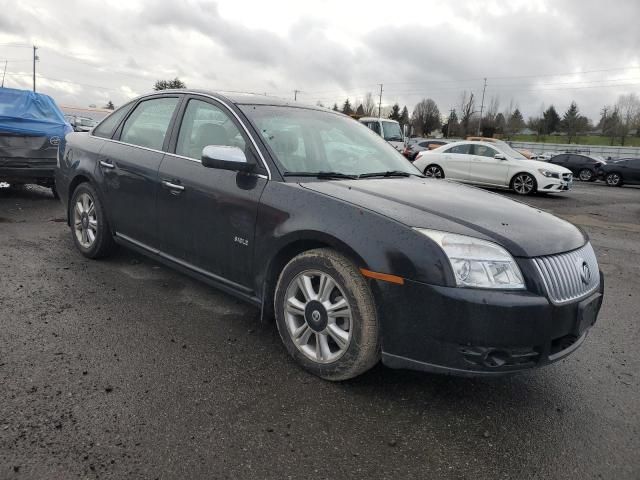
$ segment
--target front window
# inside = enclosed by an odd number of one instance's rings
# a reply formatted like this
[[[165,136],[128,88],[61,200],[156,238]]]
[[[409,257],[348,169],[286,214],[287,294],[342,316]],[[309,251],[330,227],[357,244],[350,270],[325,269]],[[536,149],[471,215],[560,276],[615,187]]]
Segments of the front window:
[[[519,152],[511,147],[508,143],[498,140],[494,142],[497,148],[507,155],[513,159],[520,160],[527,160],[527,158]]]
[[[304,172],[308,173],[331,172],[355,176],[369,173],[388,172],[392,171],[420,175],[419,171],[390,145],[359,122],[347,117],[329,112],[302,108],[280,106],[244,105],[241,109],[253,123],[271,149],[283,173],[292,172]]]
[[[402,132],[398,123],[394,122],[383,121],[382,124],[384,139],[388,141],[403,141],[403,137]]]

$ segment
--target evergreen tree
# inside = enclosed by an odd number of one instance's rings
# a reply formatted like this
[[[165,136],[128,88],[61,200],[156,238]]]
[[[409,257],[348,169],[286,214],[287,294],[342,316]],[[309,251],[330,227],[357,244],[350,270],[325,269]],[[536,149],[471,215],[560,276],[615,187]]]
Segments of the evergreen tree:
[[[365,111],[363,105],[361,104],[357,107],[356,111],[356,115],[360,116],[364,116],[365,115]]]
[[[568,143],[571,143],[574,138],[582,131],[586,130],[589,124],[589,120],[580,114],[578,107],[575,101],[572,101],[572,103],[564,114],[560,125],[563,132],[566,132],[568,139]]]
[[[350,103],[349,99],[347,98],[344,103],[343,105],[342,112],[344,114],[349,115],[353,114],[353,110]]]
[[[408,110],[406,105],[405,105],[402,110],[399,121],[400,125],[404,128],[405,125],[409,125],[410,121]]]
[[[339,106],[338,108],[337,103],[334,103],[334,105],[332,109],[332,110],[337,112],[338,110],[339,112]]]
[[[388,118],[399,122],[401,118],[399,103],[395,103],[392,107],[391,113],[389,114]]]
[[[107,104],[106,104],[104,108],[106,109],[113,110],[115,109],[115,107],[112,101],[110,99]]]
[[[553,105],[551,105],[543,114],[544,125],[545,129],[545,133],[551,134],[559,129],[560,122],[560,118],[558,114]]]

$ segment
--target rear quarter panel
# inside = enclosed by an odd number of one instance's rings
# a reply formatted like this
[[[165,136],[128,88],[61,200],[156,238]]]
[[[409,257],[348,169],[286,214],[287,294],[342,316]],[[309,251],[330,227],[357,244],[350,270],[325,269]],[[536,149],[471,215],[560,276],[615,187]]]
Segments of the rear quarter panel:
[[[100,152],[104,144],[104,140],[85,133],[74,132],[66,135],[59,145],[58,158],[58,164],[56,170],[56,187],[61,200],[67,208],[73,189],[81,177],[88,179],[100,190],[100,185],[98,180],[95,175],[96,167]]]

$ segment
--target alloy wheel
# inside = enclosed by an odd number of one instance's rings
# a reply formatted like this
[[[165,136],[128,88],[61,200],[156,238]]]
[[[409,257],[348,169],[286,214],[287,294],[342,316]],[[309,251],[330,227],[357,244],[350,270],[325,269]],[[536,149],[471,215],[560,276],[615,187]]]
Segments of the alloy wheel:
[[[579,179],[582,181],[587,182],[591,180],[593,176],[593,172],[591,170],[587,169],[581,169],[579,173]]]
[[[314,362],[326,364],[338,360],[348,349],[352,335],[352,314],[350,305],[341,288],[333,277],[326,273],[318,271],[305,271],[293,278],[287,289],[285,297],[284,313],[287,330],[290,337],[297,349]]]
[[[77,198],[73,211],[73,223],[76,237],[79,243],[82,247],[87,249],[91,247],[95,241],[98,233],[98,222],[94,199],[87,193],[82,192]]]
[[[426,177],[435,178],[443,178],[443,172],[441,168],[437,166],[433,165],[428,167],[427,167],[424,173]]]
[[[621,178],[619,174],[615,173],[611,173],[607,175],[606,179],[606,183],[611,186],[618,186],[621,182]]]
[[[513,181],[513,189],[519,194],[526,195],[532,192],[534,188],[535,184],[534,183],[534,179],[528,174],[518,174]]]

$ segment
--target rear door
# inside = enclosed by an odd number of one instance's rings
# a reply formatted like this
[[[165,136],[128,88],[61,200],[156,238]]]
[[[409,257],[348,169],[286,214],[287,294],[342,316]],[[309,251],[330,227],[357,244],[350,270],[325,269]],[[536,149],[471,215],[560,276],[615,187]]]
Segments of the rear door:
[[[490,146],[479,144],[472,144],[472,155],[470,159],[469,172],[469,181],[491,185],[502,186],[506,186],[509,168],[509,161],[497,159],[493,157],[500,152]]]
[[[103,177],[103,188],[112,227],[119,236],[147,247],[157,248],[158,244],[156,212],[156,198],[158,187],[158,170],[168,144],[170,129],[181,95],[166,95],[157,97],[145,98],[136,105],[116,133],[113,140],[107,140],[101,152],[98,167]]]
[[[167,154],[161,164],[159,174],[161,185],[158,195],[158,218],[161,243],[160,250],[174,260],[225,283],[233,282],[233,288],[244,287],[248,289],[253,283],[253,244],[259,199],[267,182],[266,171],[260,163],[255,173],[245,173],[204,167],[201,162],[202,149],[208,145],[221,145],[241,147],[248,160],[258,161],[258,155],[238,120],[226,106],[216,100],[207,97],[189,96],[181,108],[178,124],[174,130],[170,149],[173,153]]]
[[[469,180],[469,169],[470,165],[472,144],[465,143],[453,146],[443,151],[443,153],[437,157],[442,158],[441,166],[444,170],[446,178],[465,181]]]

